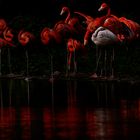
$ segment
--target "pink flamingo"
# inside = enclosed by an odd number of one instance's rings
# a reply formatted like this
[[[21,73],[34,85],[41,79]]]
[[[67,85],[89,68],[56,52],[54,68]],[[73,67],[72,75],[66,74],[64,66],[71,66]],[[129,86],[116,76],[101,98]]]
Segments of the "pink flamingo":
[[[12,29],[8,27],[7,26],[3,33],[3,35],[4,39],[8,42],[6,43],[10,45],[9,46],[16,47],[13,43],[13,38],[14,36],[12,32]],[[8,47],[8,63],[10,75],[13,75],[12,72],[11,59],[10,48]]]
[[[50,45],[51,42],[58,44],[60,44],[62,39],[61,40],[61,36],[54,30],[47,27],[45,27],[41,32],[41,40],[44,45]]]
[[[71,37],[78,38],[82,35],[84,35],[85,31],[85,28],[81,25],[80,20],[76,17],[72,17],[71,14],[70,9],[67,7],[63,7],[60,13],[60,15],[64,15],[62,14],[67,13],[67,15],[65,19],[65,20],[57,22],[54,27],[53,29],[57,31],[60,35],[66,39],[71,38]]]
[[[140,25],[136,22],[131,20],[124,17],[121,17],[119,18],[111,14],[111,10],[109,6],[105,3],[103,3],[98,10],[99,11],[107,10],[108,11],[107,14],[108,16],[112,16],[116,18],[122,23],[123,23],[129,28],[130,32],[129,31],[129,36],[124,36],[127,38],[124,38],[128,41],[130,41],[136,39],[140,36]]]
[[[61,36],[58,32],[53,29],[51,29],[47,27],[45,27],[41,32],[41,39],[42,43],[48,47],[48,51],[49,51],[56,48],[57,45],[57,47],[62,43],[62,39]],[[53,56],[52,52],[53,51],[49,52],[51,61],[51,80],[49,81],[53,81],[54,80],[53,76],[54,74],[53,70],[54,72],[53,67]]]
[[[132,41],[140,38],[140,25],[136,22],[131,20],[124,17],[120,17],[119,20],[125,24],[131,31],[131,36],[129,38],[130,43]]]
[[[66,13],[67,13],[67,15],[64,21],[64,23],[68,24],[69,25],[73,28],[80,34],[82,35],[85,31],[85,29],[81,24],[79,19],[77,18],[79,17],[73,16],[72,17],[71,12],[69,8],[67,7],[63,7],[60,13],[60,15],[62,15]]]
[[[18,40],[23,47],[24,45],[24,47],[28,45],[30,41],[31,41],[35,38],[33,34],[27,31],[21,30],[18,35]],[[29,59],[27,47],[25,51],[26,59],[26,70],[27,74],[25,75],[29,76]]]
[[[70,71],[72,56],[73,54],[73,59],[74,63],[73,61],[74,65],[74,76],[77,71],[77,67],[76,56],[75,52],[76,54],[76,51],[83,50],[85,49],[84,45],[78,40],[71,38],[69,38],[67,42],[67,51],[68,49],[67,53],[68,51],[67,60],[67,68],[66,77],[68,75],[68,71]]]
[[[67,13],[66,19],[64,21],[65,26],[68,26],[70,32],[71,30],[72,34],[71,35],[67,37],[66,41],[67,47],[67,67],[66,76],[69,70],[70,70],[71,60],[73,58],[71,58],[73,55],[74,67],[74,73],[76,73],[77,69],[76,61],[74,60],[76,60],[75,57],[75,51],[79,50],[80,48],[83,49],[83,45],[80,41],[84,35],[86,30],[85,31],[85,27],[82,26],[79,19],[75,16],[72,16],[71,13],[70,9],[67,7],[63,7],[61,11],[60,15],[62,15],[66,13]]]
[[[15,48],[15,46],[12,42],[13,37],[11,31],[9,31],[9,27],[8,29],[7,24],[5,20],[4,19],[0,19],[0,76],[2,74],[1,69],[1,51],[2,47],[7,45],[12,46],[14,46]],[[9,67],[10,72],[11,72],[10,68],[10,64]]]
[[[81,15],[83,16],[89,20],[87,21],[89,21],[87,26],[87,30],[84,37],[84,45],[86,45],[91,37],[92,35],[92,41],[96,43],[95,44],[97,43],[97,46],[99,46],[94,37],[96,31],[96,35],[98,35],[97,33],[100,31],[102,34],[102,38],[101,39],[101,35],[99,37],[101,42],[106,38],[108,38],[108,35],[105,36],[105,31],[112,34],[113,33],[115,38],[117,37],[119,42],[121,42],[125,40],[130,36],[131,32],[129,28],[121,22],[120,21],[116,16],[112,15],[109,6],[105,3],[103,3],[99,9],[99,11],[106,9],[107,10],[107,14],[101,17],[94,19],[90,18],[88,19],[88,16],[80,14]],[[96,47],[96,65],[96,69],[98,66],[99,57],[98,54],[98,47]],[[113,54],[112,59],[115,59],[114,58],[114,48],[113,50]],[[104,60],[106,63],[106,50],[105,53],[105,60]],[[109,37],[108,41],[110,40],[111,42],[111,37]],[[94,76],[97,77],[96,73],[95,72]],[[104,28],[104,32],[101,32]],[[113,72],[112,75],[111,77],[113,77]],[[100,47],[100,48],[104,48],[102,47]],[[114,42],[113,45],[115,42],[114,40]],[[117,42],[116,44],[118,44]],[[104,46],[104,44],[102,45]],[[104,33],[104,35],[103,34]]]

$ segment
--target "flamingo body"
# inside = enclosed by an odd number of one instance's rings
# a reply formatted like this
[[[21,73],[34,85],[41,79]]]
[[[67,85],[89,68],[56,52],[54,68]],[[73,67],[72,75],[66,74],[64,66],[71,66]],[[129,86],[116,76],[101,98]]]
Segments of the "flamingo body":
[[[4,31],[3,34],[5,40],[9,42],[11,42],[12,41],[14,36],[12,32],[12,29],[11,29],[7,27]]]
[[[103,27],[100,27],[96,29],[96,30],[92,35],[91,40],[98,46],[106,46],[114,44],[119,42],[118,38],[117,37],[114,33],[107,29]]]
[[[61,43],[61,39],[60,35],[54,30],[46,27],[42,30],[41,35],[41,40],[44,45],[48,45],[51,43],[49,42],[54,42],[58,44]]]
[[[140,37],[140,25],[136,22],[131,20],[124,17],[122,17],[118,19],[125,24],[131,31],[131,38],[129,39],[133,39],[131,40],[136,39]]]
[[[22,46],[26,46],[29,42],[31,40],[34,38],[34,35],[29,32],[21,30],[18,35],[18,39]]]
[[[96,66],[95,72],[92,76],[93,78],[97,78],[98,77],[97,74],[98,69],[99,61],[101,57],[101,50],[104,51],[105,55],[104,53],[104,59],[102,63],[104,63],[104,68],[102,65],[101,70],[101,77],[102,75],[102,71],[103,73],[102,67],[104,70],[104,75],[106,78],[107,70],[107,62],[110,62],[110,66],[108,66],[108,69],[111,65],[111,76],[109,77],[113,78],[114,76],[114,70],[113,66],[114,58],[114,47],[120,44],[121,42],[118,38],[116,34],[115,34],[111,31],[106,28],[101,26],[102,27],[97,28],[93,34],[92,33],[91,39],[94,43],[95,45],[96,43],[96,52],[97,50],[96,55],[97,55]],[[112,53],[112,54],[110,58],[108,60],[107,53],[109,53],[111,49]],[[98,54],[98,49],[99,51],[99,57]]]

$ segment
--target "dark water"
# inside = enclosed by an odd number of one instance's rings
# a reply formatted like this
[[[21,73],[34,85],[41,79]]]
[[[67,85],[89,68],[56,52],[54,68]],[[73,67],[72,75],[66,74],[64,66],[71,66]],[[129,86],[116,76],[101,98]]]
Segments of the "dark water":
[[[127,83],[108,82],[78,81],[73,80],[63,81],[57,81],[52,84],[46,80],[34,80],[30,81],[20,80],[1,80],[0,83],[0,140],[50,140],[54,139],[61,140],[87,140],[85,139],[94,140],[133,140],[140,139],[140,85],[136,83],[135,84]]]

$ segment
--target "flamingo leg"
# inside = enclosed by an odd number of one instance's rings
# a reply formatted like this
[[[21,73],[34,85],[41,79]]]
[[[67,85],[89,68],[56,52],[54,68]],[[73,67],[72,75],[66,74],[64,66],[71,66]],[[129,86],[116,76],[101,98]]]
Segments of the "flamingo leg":
[[[77,67],[76,58],[76,53],[74,48],[74,73],[75,75],[77,71]]]
[[[27,48],[25,52],[26,58],[26,76],[29,76],[29,60],[28,51]]]
[[[28,80],[27,82],[27,94],[28,106],[30,103],[30,84]]]
[[[11,57],[10,48],[8,48],[8,60],[9,72],[10,76],[12,73],[12,68],[11,61]]]
[[[66,76],[68,76],[69,71],[70,73],[71,65],[72,53],[73,52],[68,52],[68,56],[67,60],[68,58],[67,65],[67,71]]]
[[[106,70],[107,62],[107,51],[105,47],[105,51],[104,62],[104,67],[105,77],[106,79],[107,73],[107,68]]]
[[[1,104],[0,109],[0,121],[2,122],[4,118],[3,113],[3,109],[4,107],[3,102],[3,98],[2,85],[1,80],[0,82],[0,106]]]
[[[12,79],[10,79],[9,92],[9,104],[11,107],[12,103],[12,91],[13,83]]]
[[[112,51],[111,64],[111,78],[114,78],[114,64],[115,54],[114,47]]]
[[[99,65],[99,63],[101,56],[101,51],[96,45],[96,65],[94,74],[90,77],[93,78],[97,78],[98,77],[97,74],[98,69]],[[99,56],[98,54],[99,51]]]
[[[69,63],[69,54],[70,54],[67,48],[66,77],[68,76],[68,71],[69,71],[69,64],[68,63]],[[68,47],[67,47],[68,48]]]
[[[96,67],[98,64],[98,53],[99,49],[96,45]]]
[[[99,55],[97,55],[98,57],[96,59],[96,64],[95,73],[97,73],[98,68],[100,59],[101,57],[101,49],[99,49]],[[95,52],[98,53],[98,51]]]
[[[53,56],[51,54],[51,79],[53,80],[54,79],[53,74]]]

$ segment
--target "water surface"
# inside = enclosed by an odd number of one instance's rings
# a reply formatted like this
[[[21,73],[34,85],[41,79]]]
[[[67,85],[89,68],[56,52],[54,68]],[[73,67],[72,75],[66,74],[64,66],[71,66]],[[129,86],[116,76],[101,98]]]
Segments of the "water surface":
[[[3,79],[4,80],[0,80],[0,140],[32,140],[36,139],[41,140],[50,140],[54,139],[67,140],[65,139],[74,140],[79,140],[83,139],[94,140],[132,140],[140,138],[140,97],[139,93],[140,89],[140,85],[137,83],[133,84],[128,82],[100,82],[80,80],[61,80],[51,83],[46,80],[34,80],[28,81],[17,79],[11,79],[7,80]]]

